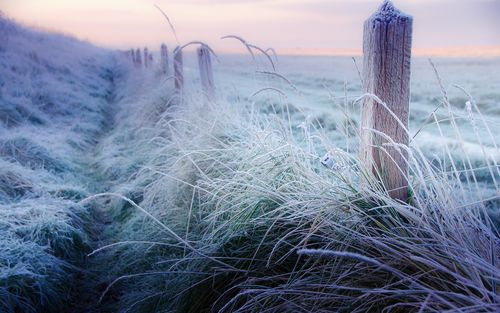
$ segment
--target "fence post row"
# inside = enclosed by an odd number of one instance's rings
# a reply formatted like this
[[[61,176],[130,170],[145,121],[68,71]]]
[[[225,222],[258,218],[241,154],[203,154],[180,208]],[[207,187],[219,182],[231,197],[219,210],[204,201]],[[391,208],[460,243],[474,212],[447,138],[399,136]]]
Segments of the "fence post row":
[[[146,69],[148,66],[148,57],[149,59],[148,49],[146,46],[143,51],[144,57],[144,65]]]
[[[179,94],[181,93],[184,86],[183,67],[183,60],[182,51],[178,45],[174,50],[173,54],[174,72],[175,89]]]
[[[160,55],[161,59],[161,68],[164,74],[168,74],[168,50],[166,44],[163,43],[161,46],[161,51]]]
[[[130,49],[128,52],[128,54],[131,58],[133,64],[135,64],[135,60],[134,49]]]
[[[215,86],[214,82],[212,64],[210,55],[210,51],[206,45],[203,45],[197,49],[198,60],[202,87],[204,92],[210,101],[215,101]]]
[[[136,65],[140,67],[142,65],[141,56],[141,52],[139,48],[136,49],[135,57],[135,61]]]
[[[405,148],[409,146],[408,122],[409,118],[410,84],[410,73],[413,18],[396,9],[391,1],[386,0],[378,10],[364,23],[364,37],[363,52],[364,56],[363,75],[363,84],[364,92],[375,95],[386,104],[387,108],[370,97],[366,96],[362,107],[361,138],[360,157],[366,169],[370,170],[379,177],[392,198],[406,202],[408,198],[408,154]],[[378,133],[384,133],[390,140]],[[402,145],[400,149],[394,145]]]

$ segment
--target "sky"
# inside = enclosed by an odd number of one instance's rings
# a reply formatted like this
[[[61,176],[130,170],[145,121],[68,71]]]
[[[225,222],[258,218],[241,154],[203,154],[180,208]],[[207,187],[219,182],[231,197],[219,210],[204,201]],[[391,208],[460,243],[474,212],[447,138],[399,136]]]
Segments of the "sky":
[[[351,55],[360,53],[362,45],[362,22],[381,5],[382,0],[153,0],[0,0],[0,10],[10,17],[27,25],[64,33],[106,47],[124,49],[147,46],[154,50],[162,41],[172,46],[177,43],[165,19],[153,5],[159,5],[171,19],[181,43],[197,40],[204,41],[218,51],[227,52],[244,52],[242,46],[234,40],[220,40],[223,35],[238,35],[250,42],[264,48],[272,47],[281,54],[317,54],[321,55],[338,54]],[[425,55],[500,55],[500,0],[393,0],[395,6],[414,17],[414,53]]]

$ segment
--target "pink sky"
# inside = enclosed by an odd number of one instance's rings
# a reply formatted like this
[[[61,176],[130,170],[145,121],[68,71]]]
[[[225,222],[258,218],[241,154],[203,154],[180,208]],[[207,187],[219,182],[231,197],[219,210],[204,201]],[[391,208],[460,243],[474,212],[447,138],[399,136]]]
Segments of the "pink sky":
[[[242,47],[236,41],[219,39],[222,35],[236,34],[262,47],[273,47],[281,54],[355,54],[360,52],[363,21],[381,4],[381,0],[173,0],[87,0],[83,1],[69,0],[0,0],[0,9],[9,16],[28,25],[66,33],[102,46],[117,48],[127,48],[146,45],[154,48],[164,41],[173,47],[175,40],[164,19],[153,5],[158,4],[170,17],[176,28],[180,42],[203,40],[219,51],[232,52],[242,51]],[[394,0],[395,5],[415,18],[414,42],[415,52],[419,54],[449,54],[500,55],[500,0]]]

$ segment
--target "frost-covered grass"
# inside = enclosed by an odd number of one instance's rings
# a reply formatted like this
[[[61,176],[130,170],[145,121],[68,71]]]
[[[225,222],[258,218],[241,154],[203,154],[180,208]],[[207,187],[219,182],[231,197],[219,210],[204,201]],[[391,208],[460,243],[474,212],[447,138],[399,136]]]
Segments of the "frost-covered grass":
[[[0,312],[63,312],[72,305],[76,282],[75,277],[81,274],[86,255],[90,251],[91,217],[88,209],[77,202],[100,188],[89,177],[93,175],[86,166],[86,155],[91,149],[107,120],[108,105],[111,100],[113,57],[111,53],[65,36],[31,30],[17,24],[0,15],[0,113]]]
[[[426,109],[412,110],[411,136],[418,133],[409,150],[411,198],[408,204],[394,201],[357,158],[359,124],[356,109],[361,97],[359,81],[349,85],[339,78],[327,80],[310,76],[281,76],[270,73],[267,57],[257,73],[234,79],[234,73],[219,73],[217,102],[209,103],[189,78],[183,99],[171,89],[172,80],[162,76],[159,70],[137,70],[104,51],[62,36],[31,31],[0,18],[0,57],[0,283],[0,312],[108,311],[113,312],[378,312],[440,312],[444,311],[493,312],[500,310],[499,275],[499,155],[494,104],[497,94],[493,91],[486,110],[490,116],[481,115],[482,104],[456,88],[463,98],[453,97],[441,87],[412,95]],[[197,70],[187,62],[186,77],[196,77]],[[330,160],[323,166],[320,159],[328,152]],[[327,99],[317,98],[320,88]]]
[[[356,155],[356,118],[347,116],[344,123],[330,129],[281,98],[230,100],[218,99],[216,103],[208,103],[197,91],[189,90],[182,101],[160,85],[157,92],[130,104],[122,123],[135,126],[118,128],[103,147],[103,164],[112,177],[120,177],[111,193],[97,196],[114,200],[113,217],[118,222],[113,230],[115,241],[91,254],[108,265],[114,259],[108,287],[101,295],[101,303],[117,290],[120,294],[118,307],[127,312],[187,311],[250,312],[410,311],[421,312],[461,311],[466,312],[496,312],[499,308],[499,246],[498,219],[499,168],[498,147],[485,145],[482,153],[451,144],[447,134],[440,139],[442,158],[416,141],[412,142],[410,154],[412,197],[409,204],[394,201],[361,164]],[[488,135],[488,127],[476,107],[473,98],[469,100],[470,118],[464,121],[444,96],[442,108],[436,112],[450,118],[429,127],[447,126],[458,139],[463,127],[474,127]],[[331,168],[324,167],[319,160],[328,151],[333,161]],[[349,142],[350,152],[338,147],[339,136]],[[139,170],[134,170],[135,158],[141,158]],[[118,150],[113,160],[125,160],[118,163],[106,156]],[[495,143],[495,138],[483,138]]]

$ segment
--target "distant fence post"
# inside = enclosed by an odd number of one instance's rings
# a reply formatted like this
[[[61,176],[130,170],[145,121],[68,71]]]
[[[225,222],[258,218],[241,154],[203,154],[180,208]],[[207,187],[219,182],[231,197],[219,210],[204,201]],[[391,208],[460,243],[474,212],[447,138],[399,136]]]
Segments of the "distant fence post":
[[[151,66],[153,66],[154,62],[153,55],[153,53],[149,53],[148,58],[148,64]]]
[[[135,62],[135,60],[134,49],[130,49],[128,52],[128,54],[131,58],[133,64],[135,65],[136,60]]]
[[[164,74],[168,74],[168,51],[167,46],[163,43],[161,46],[161,54],[160,52],[161,60],[161,69]]]
[[[409,142],[408,126],[409,116],[410,86],[410,73],[413,18],[397,10],[391,2],[386,0],[378,10],[364,23],[364,37],[363,52],[364,56],[363,75],[363,92],[375,95],[388,106],[386,108],[371,97],[365,97],[362,108],[361,137],[360,157],[365,167],[379,177],[392,198],[407,202],[408,198],[408,177],[409,173],[408,160],[408,154],[403,148],[399,149],[392,144],[377,132],[383,133],[397,144],[408,146]]]
[[[212,64],[210,55],[210,51],[207,46],[203,45],[197,49],[198,60],[202,87],[204,92],[207,96],[210,101],[215,101],[215,86],[214,82]]]
[[[139,48],[136,49],[135,58],[135,62],[136,66],[141,67],[142,63],[141,58],[141,52]]]
[[[148,49],[146,46],[144,49],[144,65],[146,69],[148,66],[148,62],[149,56]]]
[[[173,54],[174,54],[173,58],[174,68],[174,74],[175,88],[178,93],[181,94],[184,86],[183,67],[183,60],[182,51],[178,45],[174,50]]]

